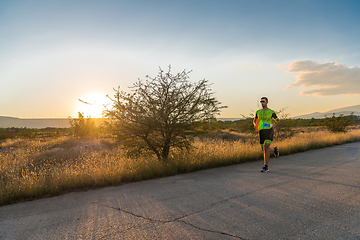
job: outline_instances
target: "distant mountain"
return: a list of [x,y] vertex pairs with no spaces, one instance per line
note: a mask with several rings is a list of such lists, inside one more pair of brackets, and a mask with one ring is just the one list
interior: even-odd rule
[[70,124],[68,119],[67,118],[49,119],[23,119],[19,118],[11,117],[0,116],[0,127],[4,128],[13,127],[22,128],[20,127],[33,128],[42,128],[51,127],[66,128],[70,127]]
[[293,117],[290,118],[296,119],[300,118],[305,119],[317,118],[317,119],[321,118],[330,117],[335,113],[335,116],[338,116],[342,114],[346,116],[346,115],[350,115],[352,113],[355,115],[359,115],[360,117],[360,105],[354,105],[356,106],[352,106],[336,109],[321,113],[322,112],[316,112],[309,114],[302,115]]
[[[69,119],[65,118],[43,119],[24,119],[12,117],[2,116],[0,116],[0,127],[5,128],[13,127],[20,128],[38,128],[38,129],[50,127],[61,128],[66,128],[70,127]],[[97,118],[93,118],[94,121],[96,125],[97,125],[101,124],[104,120],[105,119]]]
[[222,121],[236,121],[241,119],[243,118],[218,118],[215,120]]

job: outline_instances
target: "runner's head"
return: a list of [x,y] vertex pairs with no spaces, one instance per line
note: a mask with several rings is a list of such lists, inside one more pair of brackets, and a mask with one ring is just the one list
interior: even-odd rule
[[266,97],[262,97],[260,101],[260,102],[262,106],[262,107],[266,107],[268,102],[268,98]]

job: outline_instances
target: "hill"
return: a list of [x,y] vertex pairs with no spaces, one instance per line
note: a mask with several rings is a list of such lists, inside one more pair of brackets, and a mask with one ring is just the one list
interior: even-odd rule
[[[35,119],[24,119],[12,117],[2,116],[0,116],[0,127],[5,128],[13,127],[20,128],[40,128],[38,129],[50,127],[61,128],[66,128],[70,127],[69,119],[65,118],[61,118],[47,119],[43,118]],[[101,124],[104,120],[105,119],[98,118],[94,118],[95,124],[97,125]]]
[[345,115],[349,115],[352,113],[354,113],[354,115],[360,115],[360,105],[356,105],[354,106],[350,106],[342,108],[332,110],[325,112],[316,112],[308,114],[292,117],[290,118],[296,119],[300,118],[305,119],[309,119],[313,118],[317,119],[321,118],[330,117],[335,113],[336,116],[338,116],[342,114]]

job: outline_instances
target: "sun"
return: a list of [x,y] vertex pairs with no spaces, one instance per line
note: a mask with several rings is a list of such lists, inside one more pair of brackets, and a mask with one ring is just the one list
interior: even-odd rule
[[104,105],[108,105],[111,104],[111,99],[107,98],[105,93],[97,92],[91,92],[79,98],[79,99],[76,105],[76,117],[78,112],[84,113],[85,118],[86,117],[97,118],[102,118],[102,114],[104,107]]

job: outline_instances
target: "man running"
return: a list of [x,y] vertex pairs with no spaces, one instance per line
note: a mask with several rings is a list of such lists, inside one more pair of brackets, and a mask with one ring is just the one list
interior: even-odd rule
[[257,111],[255,115],[254,122],[255,130],[259,131],[260,143],[262,150],[264,153],[264,165],[260,172],[268,172],[269,170],[268,163],[269,165],[270,153],[273,152],[275,157],[279,157],[279,150],[277,146],[271,149],[270,145],[273,140],[274,131],[273,126],[273,120],[279,122],[280,120],[272,109],[269,109],[267,105],[268,103],[268,97],[262,97],[260,101],[262,108]]

